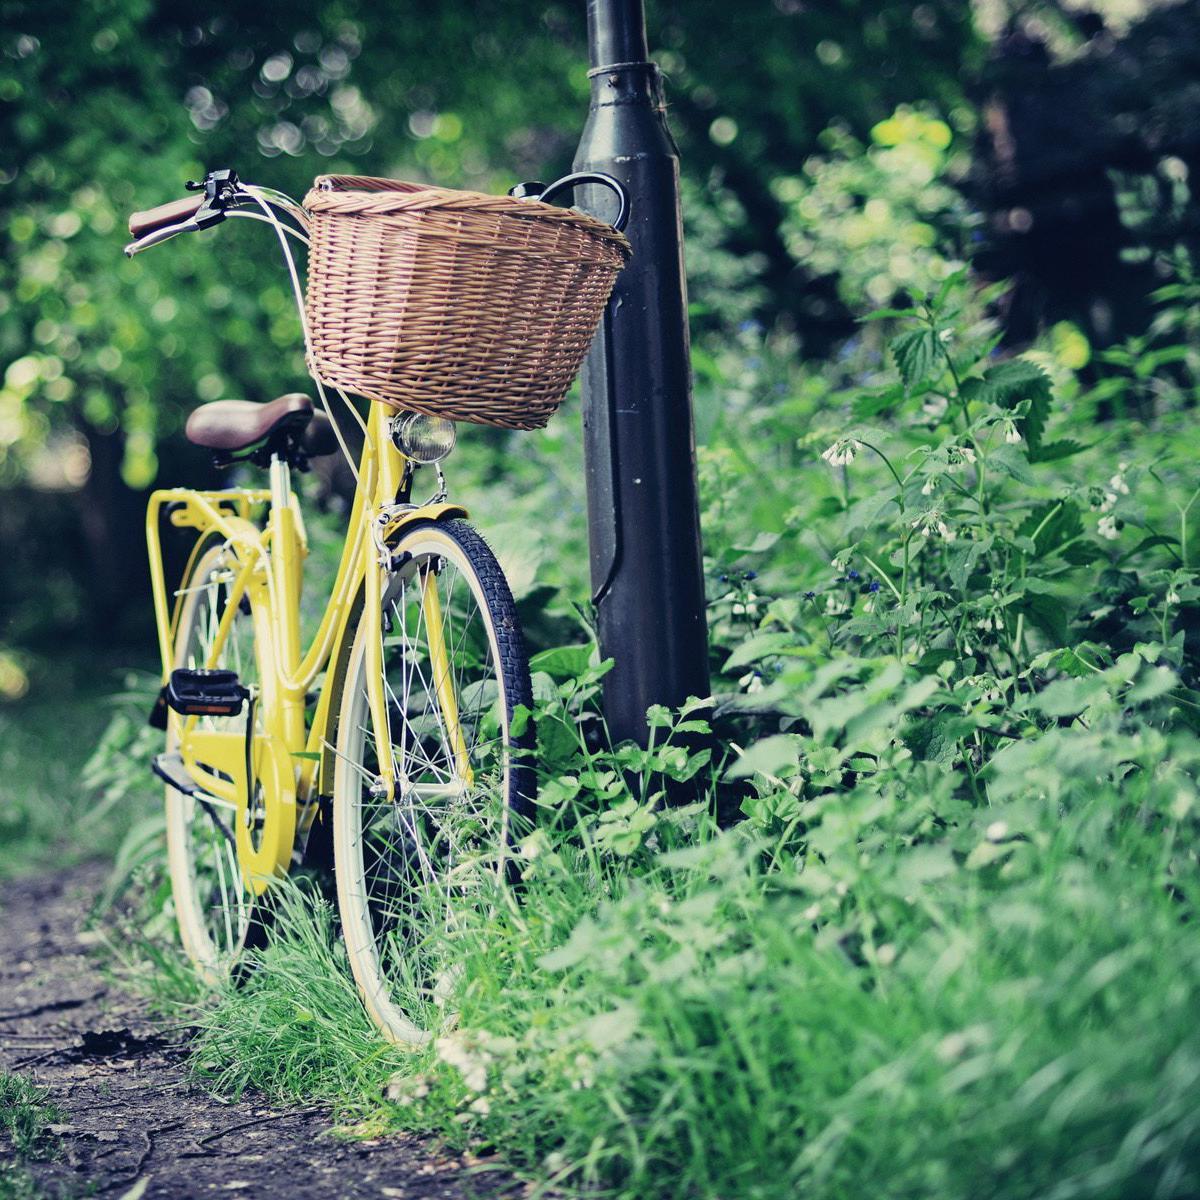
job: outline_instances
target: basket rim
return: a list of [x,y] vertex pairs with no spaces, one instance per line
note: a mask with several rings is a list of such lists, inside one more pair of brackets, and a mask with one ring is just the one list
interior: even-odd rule
[[[302,202],[307,212],[347,216],[374,216],[414,214],[433,209],[469,212],[570,225],[609,242],[619,248],[627,259],[632,255],[632,247],[625,235],[597,217],[573,208],[562,208],[533,199],[497,196],[475,191],[417,184],[380,177],[318,176]],[[333,181],[339,179],[353,179],[355,183],[403,184],[403,190],[395,187],[379,188],[337,186]]]

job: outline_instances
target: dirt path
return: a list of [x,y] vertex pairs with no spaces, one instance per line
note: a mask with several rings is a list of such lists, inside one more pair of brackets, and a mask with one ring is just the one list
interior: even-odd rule
[[341,1140],[330,1134],[330,1120],[320,1112],[284,1110],[246,1100],[236,1105],[220,1104],[190,1083],[183,1066],[185,1051],[148,1018],[141,1003],[111,989],[97,972],[79,935],[79,924],[103,875],[102,868],[85,867],[55,878],[0,885],[0,1067],[41,1084],[67,1116],[59,1132],[63,1150],[57,1162],[30,1166],[47,1195],[76,1195],[92,1187],[97,1195],[186,1198],[220,1195],[271,1198],[447,1198],[514,1196],[522,1190],[500,1174],[472,1174],[462,1160],[445,1157],[417,1139],[391,1138],[366,1143]]

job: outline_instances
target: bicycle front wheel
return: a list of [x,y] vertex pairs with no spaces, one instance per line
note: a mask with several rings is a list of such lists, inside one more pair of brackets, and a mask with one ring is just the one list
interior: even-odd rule
[[[512,725],[515,708],[532,704],[528,663],[511,593],[491,550],[468,524],[455,520],[418,525],[402,534],[393,559],[400,564],[384,591],[382,628],[361,622],[351,650],[338,725],[333,830],[338,901],[349,962],[366,1008],[384,1035],[395,1043],[420,1044],[447,1018],[440,1005],[454,974],[454,934],[471,914],[491,905],[504,885],[511,847],[530,816],[535,786],[530,754],[531,726],[515,736]],[[367,648],[372,640],[382,647],[383,683],[396,784],[391,800],[380,793],[377,745],[368,696]]]

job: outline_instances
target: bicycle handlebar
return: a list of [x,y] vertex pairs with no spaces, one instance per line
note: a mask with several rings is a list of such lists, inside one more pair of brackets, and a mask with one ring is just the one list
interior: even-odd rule
[[150,209],[133,213],[129,218],[128,226],[131,237],[138,240],[167,226],[179,223],[195,215],[205,201],[204,194],[194,194]]

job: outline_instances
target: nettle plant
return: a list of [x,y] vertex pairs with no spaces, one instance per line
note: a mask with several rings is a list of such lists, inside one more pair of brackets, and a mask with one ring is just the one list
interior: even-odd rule
[[[1034,356],[1001,358],[995,330],[982,315],[1004,285],[973,293],[961,272],[909,308],[884,310],[868,319],[898,324],[887,345],[896,374],[882,386],[858,391],[846,427],[819,455],[836,482],[830,493],[787,514],[790,546],[822,550],[831,563],[826,581],[801,588],[779,555],[753,579],[753,621],[739,641],[728,637],[724,673],[741,688],[722,708],[767,719],[772,736],[752,743],[730,772],[755,780],[757,794],[743,806],[752,819],[779,832],[800,824],[800,800],[894,768],[902,774],[923,763],[956,768],[955,783],[976,802],[987,801],[988,766],[998,749],[1058,726],[1195,728],[1200,711],[1196,658],[1186,630],[1199,595],[1189,523],[1199,491],[1176,496],[1170,456],[1141,454],[1110,460],[1103,427],[1057,433],[1053,378]],[[740,610],[745,620],[748,584],[741,582]]]

